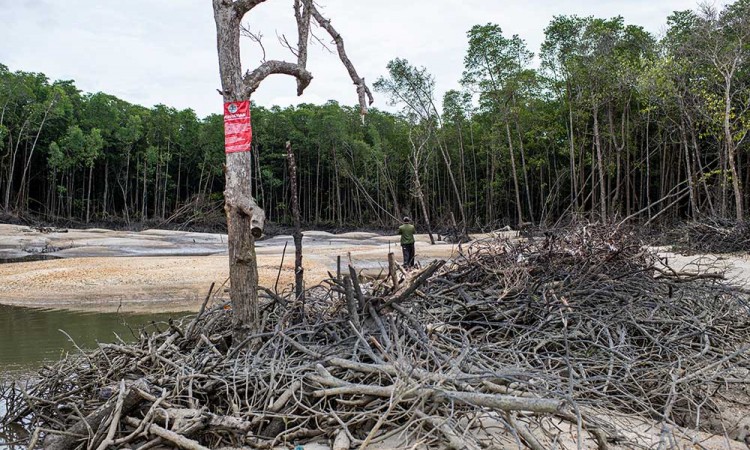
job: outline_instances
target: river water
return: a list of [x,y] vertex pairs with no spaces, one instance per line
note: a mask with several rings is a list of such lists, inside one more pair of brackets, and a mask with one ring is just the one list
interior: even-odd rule
[[46,362],[57,360],[69,352],[77,352],[76,345],[84,349],[95,349],[97,342],[112,342],[116,340],[115,333],[126,341],[133,340],[139,328],[152,322],[165,322],[171,317],[179,317],[181,313],[163,314],[128,314],[84,312],[57,310],[46,310],[0,305],[0,377],[5,378],[14,373],[27,373],[32,372]]
[[[93,313],[57,310],[46,310],[0,305],[0,382],[31,377],[44,364],[56,361],[67,354],[80,351],[75,346],[87,350],[95,348],[98,342],[113,342],[117,340],[115,334],[126,341],[133,341],[140,327],[156,327],[165,330],[167,319],[180,317],[186,313],[154,314],[137,314]],[[13,450],[20,448],[9,443],[20,438],[24,431],[18,427],[3,428],[0,424],[0,450]],[[0,399],[0,419],[4,415],[4,406]]]

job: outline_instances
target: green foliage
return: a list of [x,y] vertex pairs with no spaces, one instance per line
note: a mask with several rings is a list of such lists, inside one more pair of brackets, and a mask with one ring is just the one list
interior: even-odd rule
[[[654,216],[670,201],[647,207],[659,197],[694,182],[696,205],[686,199],[672,205],[675,216],[703,213],[731,216],[731,182],[738,181],[743,201],[747,204],[748,136],[750,129],[750,0],[736,0],[724,6],[676,12],[668,17],[666,35],[660,39],[621,18],[555,16],[547,26],[537,68],[532,53],[520,35],[506,36],[496,23],[475,25],[469,30],[460,90],[451,90],[435,100],[436,81],[426,68],[395,57],[373,87],[399,114],[372,110],[362,125],[358,107],[331,102],[287,107],[253,105],[253,189],[272,220],[285,220],[290,193],[285,146],[290,140],[297,159],[302,213],[304,221],[331,224],[388,224],[392,217],[407,212],[421,221],[414,190],[414,164],[434,223],[451,223],[450,214],[458,211],[456,197],[462,197],[469,224],[480,228],[514,220],[513,175],[525,190],[524,215],[551,222],[566,213],[599,213],[602,190],[610,215],[624,217],[637,210]],[[0,200],[30,196],[33,201],[4,203],[51,214],[82,217],[89,205],[94,215],[166,217],[189,202],[220,199],[223,191],[223,116],[215,114],[200,118],[191,109],[179,110],[161,104],[148,109],[103,93],[81,93],[72,81],[51,81],[41,73],[12,71],[0,63]],[[600,179],[593,119],[597,119],[602,156]],[[728,167],[729,148],[735,151],[738,174],[735,178]],[[451,189],[445,164],[455,173],[458,196]],[[511,143],[518,172],[510,169]],[[90,204],[84,201],[89,180],[92,188]]]

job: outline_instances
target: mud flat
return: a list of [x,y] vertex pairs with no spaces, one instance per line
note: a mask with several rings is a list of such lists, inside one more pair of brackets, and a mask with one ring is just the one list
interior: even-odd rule
[[[228,283],[227,235],[160,230],[133,232],[98,229],[76,230],[58,230],[46,233],[28,227],[0,224],[0,259],[19,262],[0,264],[0,304],[37,307],[103,311],[142,312],[197,311],[212,282],[221,289]],[[350,256],[353,263],[368,274],[376,275],[386,268],[388,251],[396,253],[397,260],[401,259],[398,236],[382,236],[372,233],[346,233],[338,235],[320,231],[304,231],[304,262],[306,284],[311,287],[326,278],[329,271],[335,272],[337,256],[346,262]],[[261,240],[257,244],[258,265],[261,285],[274,288],[278,276],[278,290],[286,289],[293,281],[294,248],[291,236],[282,235]],[[443,242],[431,246],[426,235],[419,235],[417,245],[417,260],[424,264],[435,258],[448,258],[457,253],[457,246]],[[279,269],[287,246],[280,275]]]

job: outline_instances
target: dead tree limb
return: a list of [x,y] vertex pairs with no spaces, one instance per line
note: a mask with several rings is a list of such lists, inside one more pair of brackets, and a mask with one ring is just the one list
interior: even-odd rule
[[[80,440],[85,439],[88,435],[88,430],[97,430],[104,421],[117,412],[120,414],[127,414],[141,403],[143,399],[134,387],[147,390],[147,386],[145,380],[138,380],[129,387],[126,388],[126,392],[119,402],[120,394],[111,397],[109,401],[66,430],[65,434],[49,434],[44,441],[44,446],[45,450],[66,450],[74,448]],[[119,403],[119,411],[117,408]]]
[[341,36],[331,24],[330,20],[323,17],[312,2],[310,2],[311,10],[313,16],[318,24],[327,31],[336,44],[337,49],[340,60],[346,68],[356,88],[359,100],[360,108],[360,114],[363,116],[367,114],[368,106],[375,102],[372,94],[364,79],[359,76],[351,61],[346,54],[344,46],[344,42]]
[[404,288],[398,292],[391,298],[381,305],[380,309],[382,309],[405,300],[409,298],[414,291],[427,281],[437,270],[445,264],[446,260],[435,260],[426,268]]

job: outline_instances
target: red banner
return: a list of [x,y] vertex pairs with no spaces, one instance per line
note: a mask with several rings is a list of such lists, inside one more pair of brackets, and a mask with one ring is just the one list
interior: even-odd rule
[[251,151],[252,130],[249,101],[238,101],[234,102],[224,102],[225,153],[244,152]]

